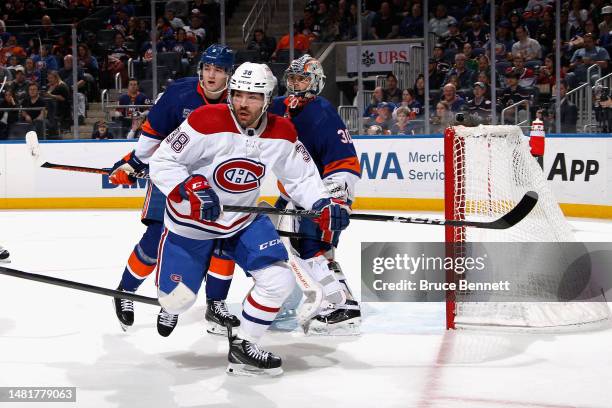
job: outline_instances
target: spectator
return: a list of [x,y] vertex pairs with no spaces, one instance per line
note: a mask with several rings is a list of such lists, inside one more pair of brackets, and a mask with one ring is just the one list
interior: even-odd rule
[[3,109],[12,108],[17,108],[18,104],[15,100],[14,95],[11,90],[7,89],[2,96],[2,100],[0,102],[0,140],[7,139],[9,134],[10,128],[13,123],[17,122],[18,118],[18,111],[3,111]]
[[77,53],[78,51],[78,61],[79,67],[83,70],[86,83],[86,95],[89,101],[98,100],[99,96],[98,89],[99,66],[96,58],[93,57],[87,44],[78,44]]
[[102,120],[98,122],[92,134],[92,139],[101,139],[99,140],[108,139],[113,139],[114,137],[113,133],[108,129],[108,126],[106,122]]
[[581,0],[571,0],[571,9],[568,14],[567,28],[570,32],[574,32],[580,28],[588,19],[588,11],[581,7]]
[[41,74],[40,70],[37,69],[35,64],[32,58],[27,58],[25,61],[24,73],[25,73],[26,80],[32,82],[36,82],[40,84]]
[[146,42],[149,38],[149,34],[146,30],[146,27],[144,27],[140,24],[140,20],[135,17],[131,17],[128,21],[127,28],[125,35],[126,40],[131,41],[135,43],[135,49],[139,50],[144,42]]
[[51,121],[59,123],[60,129],[69,129],[71,125],[71,121],[72,115],[70,103],[71,101],[71,94],[68,85],[61,80],[57,71],[49,71],[47,75],[47,90],[44,96],[52,99],[55,103],[57,108],[56,113],[54,118],[49,118]]
[[396,104],[400,103],[402,99],[402,91],[397,87],[398,83],[397,79],[393,73],[388,73],[386,77],[386,82],[384,92],[384,100]]
[[392,12],[390,3],[386,1],[381,3],[380,10],[374,18],[370,31],[371,35],[375,40],[384,39],[392,39],[397,37],[399,33],[399,26],[400,22],[396,16]]
[[445,71],[448,71],[450,69],[450,65],[446,59],[445,54],[445,50],[444,45],[440,43],[436,43],[434,46],[433,50],[433,54],[432,58],[436,61],[435,62],[439,64],[444,62],[445,66]]
[[549,5],[553,3],[553,0],[529,0],[526,7],[525,6],[525,11],[532,11],[538,7],[544,8]]
[[[84,122],[86,111],[86,101],[85,94],[87,91],[87,83],[85,79],[83,68],[77,67],[77,102],[78,122],[81,126]],[[64,67],[58,73],[62,81],[72,90],[73,84],[73,58],[71,54],[64,56]]]
[[370,104],[365,108],[364,117],[375,117],[377,114],[377,109],[380,104],[384,101],[384,92],[382,87],[376,87],[373,92]]
[[[536,83],[540,91],[540,93],[549,94],[551,93],[551,87],[555,84],[556,78],[556,71],[554,65],[554,54],[548,54],[544,60],[544,65],[540,67],[537,78]],[[561,76],[562,80],[565,77],[564,70],[561,70]]]
[[40,97],[38,84],[34,83],[30,83],[28,89],[28,95],[24,100],[21,105],[24,109],[20,113],[23,120],[31,125],[38,135],[45,135],[45,121],[46,113],[45,109],[38,109],[41,108],[46,108],[44,101]]
[[513,44],[512,49],[512,53],[515,57],[519,52],[524,56],[527,61],[541,59],[541,47],[539,43],[535,40],[529,37],[527,30],[524,26],[520,26],[515,30],[518,41]]
[[469,112],[470,116],[478,118],[478,123],[487,124],[491,122],[491,111],[492,107],[491,100],[486,97],[487,87],[484,82],[475,82],[473,88],[473,92],[474,96],[473,99],[469,100],[467,104],[467,111]]
[[481,16],[476,14],[472,19],[472,25],[471,29],[467,30],[465,37],[466,41],[471,44],[475,48],[482,48],[488,40],[489,36],[489,31],[488,26],[485,25]]
[[357,11],[357,7],[355,3],[351,1],[348,12],[341,14],[340,25],[340,37],[342,41],[351,40],[357,38],[357,28],[358,20]]
[[456,75],[458,79],[459,83],[461,89],[468,89],[473,84],[474,80],[474,72],[466,67],[466,58],[463,53],[459,53],[455,55],[455,64],[453,68],[449,70],[446,77],[445,82],[447,82],[452,75]]
[[37,38],[42,42],[46,41],[53,42],[59,37],[61,33],[53,27],[52,20],[48,15],[44,15],[41,19],[41,25],[44,26],[37,31]]
[[190,18],[190,26],[184,27],[187,33],[187,37],[193,40],[196,44],[201,45],[206,38],[206,30],[203,26],[202,16],[198,13],[199,14],[192,14]]
[[[181,55],[181,59],[180,76],[184,76],[188,74],[190,63],[194,57],[196,53],[196,49],[194,45],[191,41],[187,40],[186,33],[185,29],[179,28],[176,32],[176,40],[171,50],[171,51],[179,53]],[[179,67],[173,67],[177,69]]]
[[584,47],[576,50],[573,55],[570,61],[570,68],[573,72],[567,76],[568,83],[572,89],[580,83],[583,83],[587,81],[587,68],[593,64],[597,64],[605,71],[608,67],[609,55],[606,49],[595,45],[595,40],[592,34],[589,33],[584,36]]
[[107,29],[112,29],[122,33],[122,34],[126,34],[128,26],[129,20],[129,15],[126,8],[122,7],[118,7],[109,18],[108,23]]
[[[478,61],[476,58],[472,45],[468,42],[466,42],[463,47],[462,52],[465,55],[466,59],[466,65],[467,69],[477,72],[478,70]],[[480,54],[483,55],[485,54]]]
[[258,60],[261,62],[267,62],[270,58],[275,49],[276,45],[274,39],[266,36],[264,30],[260,29],[256,29],[253,35],[253,39],[249,43],[247,47],[248,50],[254,50],[258,52]]
[[528,88],[534,86],[536,81],[536,76],[534,71],[530,68],[525,67],[525,59],[521,53],[516,53],[513,58],[514,67],[509,68],[509,70],[513,69],[519,73],[519,84],[521,87]]
[[321,25],[317,22],[315,13],[312,9],[307,7],[304,11],[304,17],[297,23],[298,27],[298,31],[303,35],[307,37],[310,42],[318,40],[321,34]]
[[321,0],[318,4],[317,16],[317,20],[321,28],[321,32],[318,41],[328,42],[335,41],[339,36],[339,18],[335,8],[329,9],[328,4]]
[[[507,59],[511,54],[512,47],[514,43],[511,33],[511,25],[509,21],[503,20],[496,27],[496,35],[495,39],[496,43],[496,62],[503,61]],[[489,49],[490,45],[488,40],[482,48]]]
[[17,44],[16,37],[15,35],[10,35],[5,45],[0,50],[0,65],[5,65],[8,61],[11,56],[16,56],[20,58],[24,58],[27,56],[25,51],[22,47]]
[[396,118],[395,123],[391,126],[390,133],[400,135],[414,135],[415,128],[410,122],[410,112],[408,108],[404,107],[401,107],[395,110]]
[[[309,52],[310,46],[310,41],[308,37],[298,31],[297,23],[294,27],[294,49],[298,50],[304,54]],[[274,52],[271,57],[272,61],[276,59],[276,55],[279,50],[284,50],[289,49],[290,41],[289,34],[286,34],[280,39]]]
[[[119,106],[140,105],[147,105],[151,103],[151,101],[149,97],[139,91],[139,85],[138,80],[134,78],[129,79],[127,93],[121,95],[119,99]],[[123,128],[130,128],[134,119],[146,114],[148,111],[148,107],[128,107],[115,110],[114,116],[120,120]]]
[[404,108],[408,109],[408,115],[409,119],[414,119],[422,114],[422,105],[417,101],[415,91],[412,89],[405,89],[402,94],[402,98],[401,102],[398,107],[394,113],[395,114],[399,108]]
[[436,106],[435,115],[431,119],[431,124],[434,126],[430,129],[434,133],[443,133],[446,128],[450,125],[453,119],[453,114],[450,109],[450,106],[444,101],[439,101]]
[[429,31],[434,33],[439,36],[445,35],[449,30],[449,24],[458,22],[454,17],[448,15],[446,7],[442,4],[440,4],[436,7],[435,16],[429,20]]
[[604,7],[603,7],[601,11],[601,14],[604,20],[598,26],[599,32],[603,34],[608,33],[612,30],[612,6],[608,5]]
[[423,37],[423,21],[422,8],[421,4],[415,2],[412,6],[410,14],[405,17],[400,24],[399,28],[399,32],[402,37],[408,38]]
[[390,130],[393,125],[393,121],[392,114],[394,107],[394,105],[388,102],[381,102],[377,108],[377,112],[376,117],[372,118],[367,122],[366,126],[370,126],[375,125],[381,126],[381,127],[386,135]]
[[[577,128],[578,111],[577,106],[570,101],[566,96],[568,88],[568,84],[565,80],[561,80],[560,85],[559,92],[561,100],[560,108],[561,120],[561,133],[575,133]],[[555,100],[556,90],[553,85],[553,97],[551,100],[551,107],[553,108],[553,112],[556,112],[556,104]]]
[[450,111],[455,112],[459,112],[464,106],[466,102],[461,96],[457,95],[455,85],[448,83],[443,88],[443,93],[441,101],[446,102]]
[[108,51],[107,64],[107,70],[112,79],[118,72],[121,75],[122,83],[127,83],[127,67],[126,65],[128,60],[134,53],[134,51],[128,48],[125,44],[125,38],[123,34],[116,31],[113,46],[112,44]]
[[423,74],[419,74],[416,80],[414,85],[414,89],[417,101],[422,105],[420,106],[425,106],[425,81],[424,76]]
[[444,63],[438,62],[434,59],[430,58],[428,67],[429,81],[429,89],[440,89],[444,85],[446,76],[449,70],[448,65]]
[[167,9],[165,12],[165,16],[168,21],[175,32],[178,28],[182,28],[186,25],[185,24],[182,19],[178,17],[175,15],[175,11],[172,9]]
[[453,50],[457,52],[461,51],[466,41],[463,35],[459,30],[457,21],[449,23],[448,27],[448,31],[440,38],[440,42],[444,50]]
[[545,12],[542,16],[536,34],[535,39],[540,43],[543,48],[549,52],[551,51],[553,46],[553,42],[555,38],[555,28],[553,16],[551,12]]
[[[531,97],[529,91],[519,85],[519,81],[520,73],[512,69],[506,73],[506,79],[507,87],[502,92],[498,106],[498,110],[502,110],[521,101],[526,100],[530,101]],[[518,107],[519,113],[519,120],[522,121],[526,119],[526,110],[529,108],[523,104]],[[514,116],[514,112],[508,111],[506,119],[512,119]]]
[[[490,75],[492,67],[491,68],[489,57],[485,54],[481,54],[477,59],[478,65],[476,70],[480,77],[480,73],[484,73],[489,79],[484,83],[490,84]],[[502,80],[499,74],[495,69],[495,87],[502,87]],[[481,79],[477,78],[477,82],[482,82]]]
[[15,73],[15,80],[12,82],[11,87],[12,94],[19,105],[24,101],[28,94],[29,83],[26,79],[25,73],[25,69],[23,67],[19,67]]
[[41,72],[42,78],[42,82],[45,82],[45,76],[47,71],[59,69],[59,65],[57,60],[55,56],[51,55],[51,46],[47,44],[43,44],[40,49],[40,55],[31,57],[36,64],[36,66]]

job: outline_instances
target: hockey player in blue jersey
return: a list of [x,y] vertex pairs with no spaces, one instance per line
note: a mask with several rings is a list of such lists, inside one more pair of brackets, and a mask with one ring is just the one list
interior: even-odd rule
[[[291,119],[297,130],[299,139],[305,146],[313,158],[322,179],[332,196],[350,204],[354,201],[355,185],[361,174],[358,158],[348,130],[332,104],[326,99],[319,95],[324,86],[325,75],[319,61],[307,54],[291,62],[285,73],[284,81],[287,88],[287,97],[276,97],[270,111]],[[291,240],[291,244],[299,257],[307,261],[311,267],[310,273],[321,285],[327,301],[334,306],[315,317],[305,329],[312,334],[359,334],[360,309],[349,288],[344,275],[334,255],[334,250],[338,246],[340,232],[335,232],[331,235],[324,234],[315,223],[308,219],[300,219],[294,223],[294,230],[306,236],[322,237],[322,240],[306,239]],[[274,206],[284,208],[291,200],[279,183],[281,195]]]
[[[226,102],[228,83],[234,61],[234,55],[230,47],[214,44],[205,50],[199,62],[198,77],[192,77],[176,80],[156,102],[142,126],[142,132],[135,149],[114,165],[109,180],[115,184],[133,184],[136,180],[128,174],[147,170],[149,160],[162,141],[183,122],[190,113],[200,106]],[[157,252],[163,227],[166,198],[153,184],[149,182],[140,220],[148,227],[131,253],[121,279],[119,290],[130,292],[135,292],[147,276],[154,271],[157,260]],[[239,320],[228,312],[224,302],[209,302],[205,318],[224,324],[228,322],[234,326],[239,324]],[[126,299],[114,299],[115,310],[123,330],[132,325],[134,320],[133,301]],[[177,324],[177,315],[170,314],[161,309],[156,320],[159,335],[168,336]],[[220,258],[211,263],[211,268],[222,271],[226,269],[224,262],[230,262]]]

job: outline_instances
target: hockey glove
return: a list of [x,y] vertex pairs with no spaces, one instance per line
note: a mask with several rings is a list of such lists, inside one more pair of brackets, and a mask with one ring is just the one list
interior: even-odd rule
[[313,220],[319,225],[319,227],[324,233],[330,231],[338,231],[346,229],[350,223],[349,218],[351,211],[350,207],[346,203],[341,200],[335,199],[324,198],[318,200],[313,204],[312,209],[321,212],[321,216]]
[[348,186],[346,182],[342,183],[332,179],[323,179],[323,182],[328,192],[332,198],[338,199],[345,202],[348,202],[349,195]]
[[136,178],[135,178],[129,174],[144,172],[148,167],[148,165],[144,163],[135,156],[134,150],[125,156],[119,161],[115,163],[111,170],[109,179],[112,184],[121,185],[131,185],[136,182]]
[[190,217],[197,220],[214,221],[218,219],[221,212],[221,208],[218,196],[211,187],[207,179],[201,175],[192,175],[182,183],[175,187],[168,197],[171,201],[180,202],[183,200],[188,200],[191,208]]

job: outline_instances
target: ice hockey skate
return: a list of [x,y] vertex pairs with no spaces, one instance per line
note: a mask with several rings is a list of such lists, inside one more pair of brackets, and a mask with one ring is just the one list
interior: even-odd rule
[[228,356],[229,363],[226,372],[231,375],[244,376],[257,376],[261,375],[276,376],[281,375],[283,371],[281,366],[282,362],[281,358],[270,352],[262,350],[258,345],[249,341],[242,339],[236,335],[233,335],[230,328],[228,337],[230,345]]
[[336,306],[333,310],[324,312],[315,317],[303,327],[305,335],[323,335],[342,336],[359,335],[360,331],[361,317],[360,308],[357,302],[352,300],[348,300],[345,304]]
[[234,328],[240,325],[239,319],[228,311],[225,301],[219,299],[219,301],[208,299],[207,302],[207,307],[205,317],[207,327],[206,331],[211,334],[216,335],[221,335],[225,336],[228,334],[227,327],[229,325]]
[[[123,331],[127,331],[128,327],[132,326],[134,321],[134,308],[133,301],[128,299],[117,298],[113,298],[113,302],[115,309],[116,314],[120,324]],[[123,291],[120,285],[117,290]]]
[[1,246],[0,247],[0,263],[9,263],[11,262],[10,257],[10,253],[5,249]]
[[160,335],[164,337],[168,337],[172,332],[176,326],[178,322],[178,315],[171,314],[167,312],[162,308],[161,308],[158,314],[157,319],[157,330]]

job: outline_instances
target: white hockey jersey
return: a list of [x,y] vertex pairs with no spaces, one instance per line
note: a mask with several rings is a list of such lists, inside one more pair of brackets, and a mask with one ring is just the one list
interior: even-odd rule
[[[291,120],[267,113],[259,129],[249,129],[250,135],[238,125],[226,104],[203,106],[197,109],[173,132],[169,135],[150,159],[150,176],[155,185],[167,196],[178,185],[190,176],[196,174],[205,176],[219,197],[221,205],[255,206],[260,193],[260,187],[264,178],[272,172],[283,184],[288,193],[304,208],[310,209],[316,200],[329,196],[321,180],[314,162],[303,145],[297,141],[297,135]],[[193,239],[211,239],[231,236],[248,225],[255,218],[255,214],[225,212],[214,222],[195,220],[190,217],[190,205],[187,200],[177,203],[167,199],[165,219],[165,226],[174,233]]]

